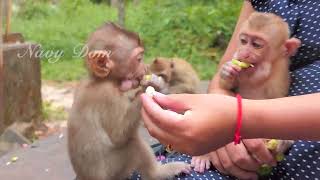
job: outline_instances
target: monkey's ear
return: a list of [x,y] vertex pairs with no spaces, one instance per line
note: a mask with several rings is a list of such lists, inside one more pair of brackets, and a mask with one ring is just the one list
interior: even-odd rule
[[286,40],[285,44],[286,52],[286,56],[290,57],[294,55],[295,55],[295,54],[300,46],[301,45],[301,41],[299,39],[295,38],[291,38],[287,40]]
[[105,78],[108,76],[112,69],[114,65],[113,61],[110,59],[109,55],[105,54],[104,52],[98,51],[93,51],[92,53],[91,51],[87,57],[87,64],[94,76],[101,78]]
[[153,62],[153,63],[157,64],[158,62],[158,58],[155,58]]

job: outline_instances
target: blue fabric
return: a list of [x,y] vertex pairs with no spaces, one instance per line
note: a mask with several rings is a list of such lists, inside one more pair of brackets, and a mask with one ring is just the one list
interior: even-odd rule
[[[292,80],[289,95],[293,96],[320,92],[320,0],[251,0],[252,4],[256,11],[263,12],[272,12],[284,18],[284,20],[288,22],[291,32],[291,36],[299,38],[302,42],[302,46],[297,53],[292,59],[292,63],[290,67]],[[267,179],[320,179],[320,142],[304,141],[296,141],[286,158],[274,168],[271,174]],[[179,179],[236,179],[231,177],[221,175],[217,170],[213,169],[201,174],[194,172],[188,176],[184,175],[176,178]],[[165,161],[184,161],[190,163],[191,157],[187,155],[180,155],[173,158],[168,159]]]

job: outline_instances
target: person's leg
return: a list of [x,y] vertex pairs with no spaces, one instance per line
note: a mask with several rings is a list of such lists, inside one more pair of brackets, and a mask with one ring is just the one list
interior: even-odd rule
[[289,153],[282,162],[280,162],[278,166],[274,168],[269,178],[270,179],[292,179],[290,178],[299,179],[320,179],[320,142],[304,141],[297,141],[293,146]]
[[[203,173],[198,173],[194,171],[193,171],[189,174],[183,174],[174,178],[177,180],[195,180],[199,179],[208,180],[216,179],[217,180],[231,180],[235,179],[229,176],[222,175],[222,174],[218,172],[218,170],[211,168],[210,170],[206,171]],[[171,154],[170,158],[166,158],[165,160],[161,161],[162,163],[177,162],[177,161],[189,163],[190,165],[191,161],[191,156],[185,154],[179,155],[181,154],[177,154],[173,156]],[[131,180],[141,180],[141,176],[139,174],[135,173],[131,178]]]

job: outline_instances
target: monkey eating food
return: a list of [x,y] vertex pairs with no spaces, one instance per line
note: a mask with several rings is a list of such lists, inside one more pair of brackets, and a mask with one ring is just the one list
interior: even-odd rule
[[83,80],[76,91],[68,122],[68,146],[69,156],[74,170],[77,176],[77,180],[119,180],[128,178],[133,171],[139,171],[143,180],[158,180],[171,178],[181,173],[187,173],[191,170],[188,164],[181,162],[173,162],[162,165],[158,163],[151,149],[138,133],[138,129],[141,118],[140,112],[141,108],[141,103],[139,96],[141,89],[139,84],[146,72],[146,68],[143,62],[144,47],[141,39],[137,34],[126,30],[112,23],[106,23],[91,34],[87,42],[89,54],[85,58],[89,76],[88,80]]
[[171,58],[157,57],[151,64],[149,69],[151,73],[162,78],[158,81],[164,81],[164,86],[160,88],[154,87],[160,92],[166,94],[174,94],[189,93],[193,94],[197,92],[197,88],[200,82],[199,78],[196,72],[191,65],[185,60],[177,58]]
[[[256,12],[251,14],[249,18],[243,23],[237,36],[238,38],[238,43],[237,48],[232,60],[223,64],[219,70],[220,79],[219,86],[226,91],[234,93],[238,93],[243,97],[249,99],[265,99],[278,98],[287,96],[290,82],[289,71],[289,63],[290,57],[294,55],[301,44],[299,39],[293,38],[289,38],[290,34],[288,25],[282,18],[270,13],[260,13]],[[285,153],[294,141],[287,140],[277,140],[277,148],[268,149],[273,153],[275,157],[280,157],[277,155]],[[274,141],[266,140],[266,145],[268,148],[268,143]]]
[[[248,99],[266,99],[283,97],[287,96],[290,84],[289,67],[289,63],[290,57],[294,55],[300,45],[300,40],[288,37],[290,34],[288,24],[279,17],[273,14],[263,13],[253,13],[240,29],[238,47],[234,57],[238,62],[234,60],[223,65],[220,72],[220,84],[224,89],[238,93]],[[294,142],[290,140],[277,140],[277,147],[273,148],[269,148],[276,157],[279,157],[279,154],[283,154]],[[266,140],[267,147],[269,142],[273,142],[275,140]]]

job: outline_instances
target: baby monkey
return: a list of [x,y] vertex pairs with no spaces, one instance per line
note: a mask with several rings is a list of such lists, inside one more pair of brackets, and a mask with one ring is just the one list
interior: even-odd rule
[[[261,13],[255,12],[243,23],[238,35],[238,45],[234,55],[234,59],[223,64],[219,72],[220,78],[220,87],[225,90],[235,93],[239,93],[243,97],[249,99],[265,99],[278,98],[287,96],[290,82],[289,71],[289,58],[294,55],[301,44],[299,39],[293,38],[289,38],[290,34],[288,24],[279,17],[270,13]],[[292,145],[293,141],[285,140],[277,140],[274,148],[275,140],[272,140],[269,144],[269,140],[266,140],[266,145],[273,154],[278,158],[278,155],[283,153]],[[193,162],[197,162],[195,164],[196,170],[201,172],[204,170],[204,166],[200,166],[200,161],[205,162],[207,170],[210,166],[210,155],[206,155],[206,157],[202,156],[198,157],[193,157]]]
[[91,34],[87,42],[89,53],[85,58],[87,67],[89,74],[89,78],[81,82],[75,94],[74,101],[70,114],[68,124],[68,147],[70,159],[78,180],[120,180],[129,178],[133,171],[138,171],[144,180],[157,180],[173,178],[177,174],[190,172],[190,168],[188,164],[181,162],[174,162],[163,165],[157,162],[152,150],[146,142],[138,135],[138,129],[141,118],[140,112],[141,106],[139,95],[143,90],[139,87],[139,83],[145,74],[146,70],[143,60],[144,49],[142,41],[137,34],[126,30],[112,23],[107,23]]

